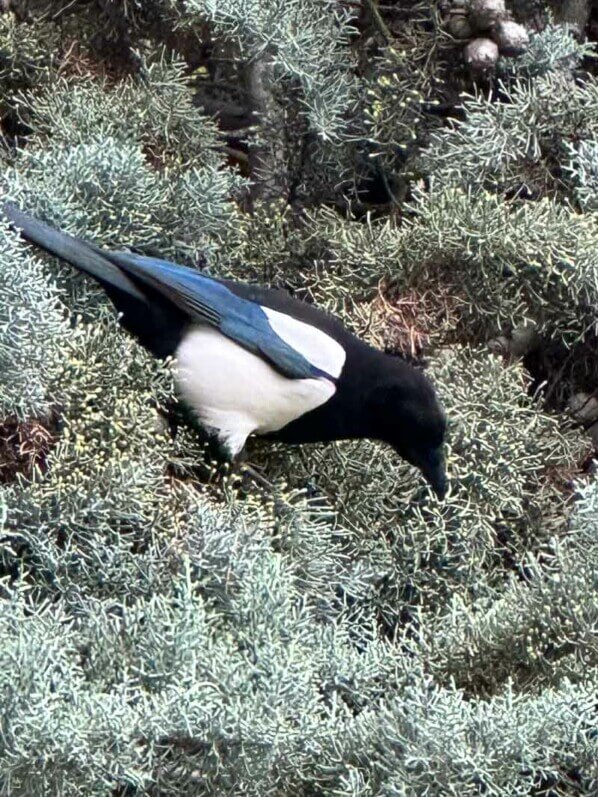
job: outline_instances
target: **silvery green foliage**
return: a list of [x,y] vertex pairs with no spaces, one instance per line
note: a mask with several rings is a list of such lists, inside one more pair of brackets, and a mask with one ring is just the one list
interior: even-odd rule
[[580,762],[583,771],[591,774],[597,751],[592,717],[595,704],[593,673],[589,673],[586,682],[580,685],[564,683],[561,689],[523,697],[508,689],[490,701],[470,702],[452,688],[438,689],[429,678],[415,676],[402,692],[400,700],[386,702],[378,712],[364,712],[356,721],[357,732],[351,740],[352,745],[365,752],[355,760],[363,763],[374,745],[374,750],[365,779],[358,766],[344,777],[345,793],[358,795],[389,794],[411,797],[430,793],[473,796],[485,792],[506,797],[524,797],[547,785],[569,784],[580,793],[590,794],[595,782],[591,776],[579,778],[576,767]]
[[[17,89],[45,83],[50,77],[51,69],[60,40],[60,32],[54,24],[41,22],[34,26],[19,24],[13,15],[4,13],[0,15],[0,35],[2,42],[2,51],[0,55],[0,86],[12,93]],[[9,98],[4,96],[1,101],[5,102]]]
[[219,232],[235,218],[227,200],[235,183],[234,177],[211,166],[193,166],[179,173],[162,173],[150,167],[141,145],[132,140],[121,142],[117,138],[97,136],[73,145],[57,143],[47,147],[31,147],[20,154],[17,168],[5,174],[4,183],[11,198],[49,223],[72,234],[86,237],[96,244],[117,247],[128,245],[146,249],[160,245],[163,254],[173,256],[178,252],[180,257],[209,253]]
[[558,185],[553,174],[555,160],[564,163],[567,155],[566,146],[572,138],[590,138],[598,125],[598,83],[590,77],[584,81],[574,82],[559,71],[529,80],[520,80],[503,87],[504,101],[497,101],[482,94],[465,98],[462,107],[465,119],[433,134],[429,147],[422,153],[420,169],[439,180],[473,188],[484,187],[493,191],[532,197],[558,194]]
[[[503,323],[516,325],[530,318],[546,333],[572,343],[596,327],[594,308],[598,299],[598,232],[592,213],[581,214],[569,205],[545,199],[535,202],[506,202],[500,195],[485,189],[473,190],[435,179],[426,191],[416,185],[407,215],[400,226],[389,219],[358,225],[325,211],[313,216],[325,253],[315,272],[304,275],[311,294],[332,310],[356,318],[352,306],[365,298],[374,296],[381,277],[392,283],[399,298],[411,289],[427,291],[430,285],[440,282],[454,318],[449,325],[460,338],[473,342],[487,341]],[[438,341],[446,331],[439,320],[427,319],[423,311],[417,319],[429,332],[432,341]]]
[[[172,0],[93,0],[89,2],[73,4],[72,0],[10,0],[10,7],[20,19],[24,18],[29,22],[34,21],[34,25],[45,24],[53,26],[60,37],[73,34],[80,42],[105,52],[108,42],[120,48],[119,57],[127,57],[127,50],[133,43],[133,37],[143,38],[153,34],[162,27],[164,31],[172,21]],[[50,55],[59,55],[60,39],[57,50]]]
[[[197,493],[184,537],[154,555],[154,566],[163,572],[160,588],[138,571],[139,595],[83,600],[65,612],[65,601],[31,604],[31,591],[16,592],[2,604],[1,621],[4,627],[0,684],[7,711],[0,750],[2,789],[12,795],[109,795],[114,788],[135,787],[141,794],[218,794],[233,785],[239,794],[256,796],[312,790],[326,793],[419,795],[435,787],[444,793],[477,794],[482,783],[500,797],[521,794],[546,781],[563,786],[574,776],[582,793],[589,794],[596,751],[593,714],[595,669],[587,666],[581,678],[527,693],[507,684],[488,699],[477,700],[426,672],[429,651],[412,640],[409,650],[378,637],[372,615],[347,612],[341,601],[323,611],[317,596],[303,580],[303,562],[294,549],[274,546],[297,524],[307,533],[311,521],[308,503],[279,494],[289,514],[271,526],[265,506],[236,504],[215,511]],[[557,640],[568,642],[572,628],[563,626]],[[581,519],[591,509],[587,496],[581,506]],[[452,606],[458,617],[464,607]]]
[[64,145],[75,145],[90,138],[105,137],[124,142],[135,141],[147,148],[147,154],[160,166],[167,165],[176,171],[194,161],[213,166],[220,164],[217,148],[219,143],[216,125],[200,113],[194,105],[185,64],[182,60],[159,51],[149,59],[141,60],[139,72],[116,83],[104,78],[81,77],[76,79],[55,76],[50,84],[33,93],[21,93],[18,97],[18,107],[22,117],[32,122],[35,140],[44,143],[59,141]]
[[0,231],[0,415],[4,417],[15,414],[20,417],[44,414],[48,408],[48,383],[58,367],[60,346],[66,336],[66,325],[56,286],[51,282],[40,261],[32,256],[5,223],[1,223]]
[[575,536],[575,542],[577,547],[581,550],[586,549],[591,556],[596,556],[595,544],[598,534],[598,485],[594,482],[580,488],[576,510],[572,519],[571,527]]
[[483,324],[491,315],[483,300],[484,294],[492,298],[499,322],[514,322],[517,316],[531,318],[548,333],[570,341],[581,338],[596,326],[594,308],[598,299],[598,274],[596,224],[591,215],[580,215],[570,202],[571,187],[589,211],[594,192],[591,141],[598,123],[598,84],[590,73],[573,80],[570,68],[577,65],[587,50],[560,28],[548,29],[533,40],[532,46],[545,53],[554,44],[554,60],[544,63],[540,56],[531,62],[544,67],[532,72],[515,64],[511,77],[500,85],[498,98],[480,93],[465,97],[462,107],[464,118],[433,133],[429,145],[421,152],[418,168],[432,184],[430,192],[415,194],[414,219],[407,227],[402,241],[402,261],[410,272],[426,279],[429,272],[425,263],[448,266],[447,279],[452,283],[457,274],[471,312],[466,324]]
[[[157,247],[167,256],[189,259],[214,255],[217,241],[238,216],[229,199],[244,183],[236,174],[222,170],[215,126],[195,109],[179,62],[159,60],[147,66],[140,76],[112,86],[104,81],[77,80],[68,82],[58,79],[46,90],[19,98],[20,113],[35,130],[29,147],[19,153],[14,167],[3,176],[7,194],[50,223],[76,235],[86,236],[99,245]],[[181,146],[187,157],[180,155]]]
[[594,637],[598,617],[598,602],[595,597],[598,585],[598,485],[594,483],[580,489],[579,502],[567,535],[561,539],[556,536],[546,540],[546,547],[537,555],[526,552],[524,578],[510,578],[494,600],[475,600],[469,608],[456,595],[443,618],[442,625],[427,624],[417,644],[427,648],[427,657],[438,676],[469,690],[493,692],[498,684],[509,681],[523,688],[533,678],[534,682],[553,687],[568,679],[572,683],[586,680],[589,671],[598,669],[598,646]]
[[567,74],[579,66],[584,58],[595,54],[595,48],[591,43],[584,41],[579,41],[571,30],[565,25],[547,25],[542,31],[531,34],[528,46],[521,56],[514,58],[501,58],[498,65],[499,73],[510,77],[529,78],[547,74],[551,72]]
[[448,101],[449,76],[454,70],[459,58],[459,50],[447,35],[439,3],[413,2],[407,8],[397,7],[398,22],[393,27],[393,37],[377,56],[367,88],[363,111],[372,153],[402,164],[402,169],[409,171],[408,163],[427,138],[428,132],[443,124],[434,114],[435,109]]
[[[9,570],[24,558],[29,569],[40,576],[37,587],[44,595],[46,590],[80,602],[90,589],[95,596],[110,595],[125,601],[128,589],[136,593],[136,580],[129,581],[131,567],[141,574],[145,569],[143,549],[150,539],[144,529],[151,528],[157,536],[164,527],[171,530],[178,516],[162,486],[166,461],[157,413],[172,391],[167,366],[161,367],[135,343],[117,330],[112,313],[101,307],[91,325],[80,323],[61,341],[60,356],[47,386],[47,394],[61,410],[61,433],[45,461],[51,477],[38,476],[29,483],[9,486],[4,493],[8,516],[4,532],[3,565]],[[136,544],[141,547],[139,560],[131,554]],[[152,581],[149,570],[145,577],[146,585]]]
[[589,330],[596,329],[596,317],[593,309],[598,298],[597,228],[591,215],[581,215],[570,208],[545,198],[537,202],[508,203],[496,194],[482,189],[476,192],[449,184],[434,184],[429,192],[416,194],[413,219],[402,230],[397,255],[401,268],[399,279],[425,284],[431,273],[442,271],[449,286],[464,298],[462,327],[474,336],[503,322],[517,323],[517,319],[531,319],[549,334],[570,341],[582,338]]
[[567,148],[570,156],[569,164],[566,168],[570,175],[579,204],[583,212],[598,211],[598,140],[584,139],[577,142],[569,144]]
[[290,91],[294,86],[299,87],[311,128],[325,138],[337,138],[344,131],[343,117],[351,110],[356,98],[356,86],[351,73],[351,57],[347,46],[352,27],[354,11],[349,5],[326,0],[216,0],[184,0],[184,7],[189,15],[205,19],[213,24],[215,32],[238,43],[245,59],[253,60],[263,57],[271,58],[278,76],[289,81]]

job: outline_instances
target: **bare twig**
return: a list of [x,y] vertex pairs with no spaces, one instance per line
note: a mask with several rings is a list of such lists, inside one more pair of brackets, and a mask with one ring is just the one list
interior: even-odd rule
[[241,162],[245,164],[249,162],[249,157],[247,153],[237,148],[225,145],[226,146],[221,147],[221,150],[234,160]]
[[393,35],[381,16],[376,0],[365,0],[365,4],[370,12],[373,21],[379,32],[383,35],[387,42],[391,42],[393,39]]
[[221,98],[214,97],[204,93],[198,92],[194,99],[195,104],[202,109],[206,115],[214,117],[218,121],[220,128],[226,131],[248,129],[256,120],[252,113],[251,109],[242,104]]
[[259,121],[258,135],[259,139],[257,144],[250,148],[249,160],[253,185],[251,198],[267,200],[275,199],[286,193],[288,180],[283,138],[279,130],[280,111],[273,95],[272,60],[265,52],[253,59],[246,66],[245,78],[252,111]]

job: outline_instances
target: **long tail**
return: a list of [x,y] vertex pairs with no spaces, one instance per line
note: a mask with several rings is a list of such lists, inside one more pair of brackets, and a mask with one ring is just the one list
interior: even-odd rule
[[122,272],[99,248],[59,231],[23,212],[13,204],[7,202],[2,205],[2,213],[21,233],[24,238],[47,252],[60,258],[93,277],[105,287],[111,286],[146,304],[147,300],[146,296],[127,275]]
[[173,304],[148,286],[138,284],[119,268],[117,263],[110,260],[119,256],[61,232],[23,212],[11,203],[0,204],[0,211],[21,233],[24,238],[47,252],[60,258],[92,277],[100,284],[120,314],[122,326],[137,338],[141,344],[158,357],[165,357],[175,353],[188,320]]

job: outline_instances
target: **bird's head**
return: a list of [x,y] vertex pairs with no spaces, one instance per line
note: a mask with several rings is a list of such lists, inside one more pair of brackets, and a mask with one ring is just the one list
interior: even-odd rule
[[434,388],[425,375],[416,369],[398,361],[396,373],[373,388],[370,400],[371,420],[375,438],[391,445],[401,457],[418,468],[441,500],[446,493],[447,481],[443,451],[446,432],[446,417],[438,401]]

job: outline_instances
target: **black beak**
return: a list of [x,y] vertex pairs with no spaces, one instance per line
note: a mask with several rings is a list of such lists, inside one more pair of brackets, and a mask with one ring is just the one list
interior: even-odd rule
[[446,473],[445,464],[442,448],[431,450],[421,461],[417,463],[424,477],[440,500],[443,500],[447,492],[448,484]]

